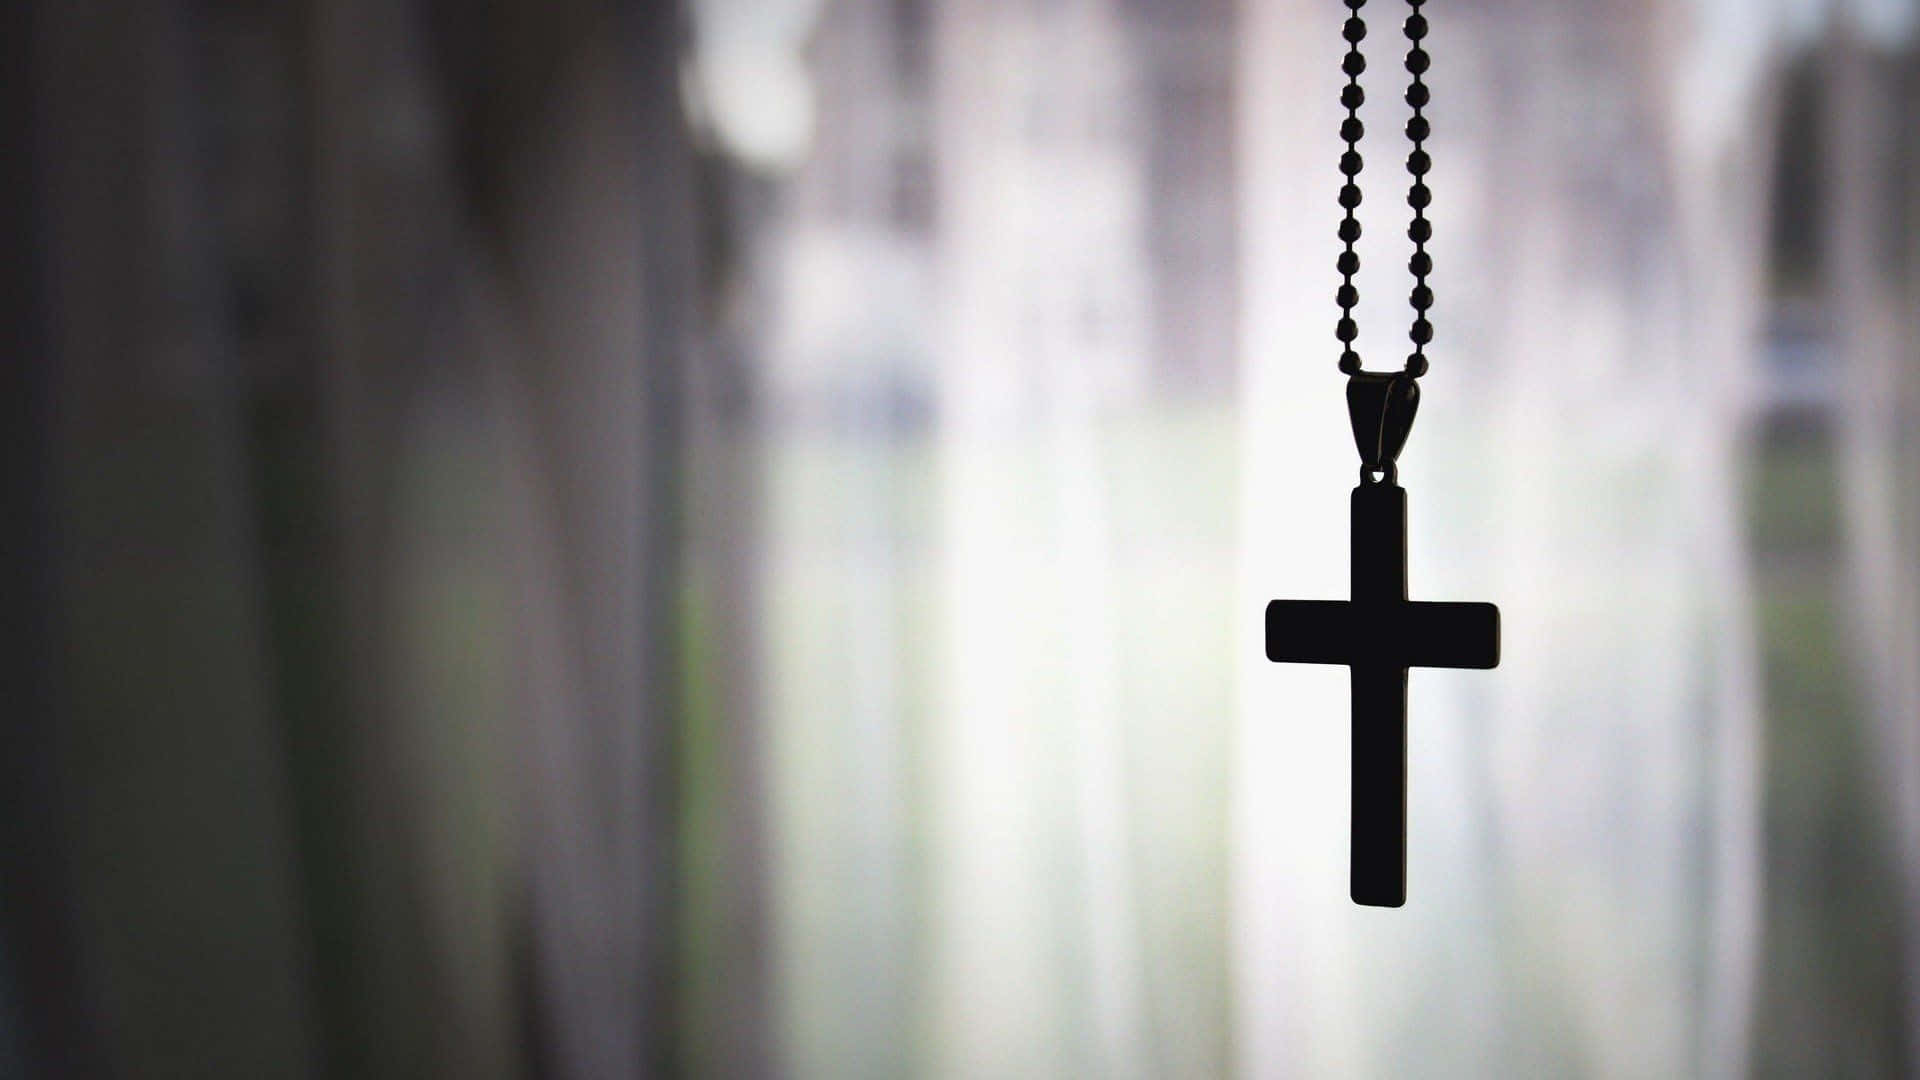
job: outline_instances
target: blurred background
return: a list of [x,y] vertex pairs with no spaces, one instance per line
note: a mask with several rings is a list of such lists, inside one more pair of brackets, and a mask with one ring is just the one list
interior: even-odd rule
[[[1458,0],[1433,6],[1437,335],[1423,414],[1405,458],[1416,596],[1499,602],[1508,633],[1501,669],[1412,676],[1410,906],[1388,913],[1347,903],[1346,672],[1265,663],[1260,613],[1270,597],[1344,597],[1351,448],[1332,338],[1342,6],[1332,0],[406,0],[21,0],[0,33],[7,356],[0,393],[0,584],[10,627],[0,667],[0,1076],[466,1077],[1917,1076],[1920,1070],[1920,56],[1914,0]],[[1401,5],[1372,4],[1361,348],[1374,368],[1397,367],[1406,347]]]

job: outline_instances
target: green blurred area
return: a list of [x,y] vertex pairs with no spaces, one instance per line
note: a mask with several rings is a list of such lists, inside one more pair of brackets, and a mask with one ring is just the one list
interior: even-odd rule
[[1762,428],[1748,473],[1750,521],[1763,670],[1765,775],[1764,784],[1765,917],[1754,1057],[1756,1074],[1765,1077],[1895,1077],[1912,1075],[1905,1030],[1904,932],[1899,857],[1858,687],[1862,676],[1844,632],[1845,562],[1833,436],[1828,424],[1791,419]]

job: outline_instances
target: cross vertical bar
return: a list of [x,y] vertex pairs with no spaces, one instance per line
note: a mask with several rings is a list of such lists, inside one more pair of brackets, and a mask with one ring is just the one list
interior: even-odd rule
[[1407,737],[1406,708],[1407,670],[1379,665],[1355,665],[1351,670],[1352,702],[1350,896],[1355,903],[1368,906],[1403,907],[1406,897]]
[[[1390,482],[1364,483],[1353,490],[1351,504],[1351,591],[1355,628],[1351,677],[1352,700],[1350,897],[1360,905],[1398,907],[1406,903],[1407,667],[1392,647],[1393,623],[1407,599],[1405,490]],[[1376,651],[1374,660],[1360,658],[1370,644]]]
[[[1407,491],[1390,482],[1362,484],[1354,489],[1351,500],[1350,569],[1351,601],[1359,608],[1389,608],[1408,602],[1407,559]],[[1362,615],[1363,631],[1383,629],[1377,625],[1393,618],[1385,610],[1373,615]]]

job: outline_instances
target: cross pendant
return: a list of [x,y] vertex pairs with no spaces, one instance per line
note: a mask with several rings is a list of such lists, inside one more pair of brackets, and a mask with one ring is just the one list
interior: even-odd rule
[[1499,661],[1499,611],[1493,604],[1412,602],[1407,599],[1406,540],[1406,493],[1389,475],[1383,480],[1365,480],[1351,494],[1351,601],[1270,601],[1265,617],[1266,655],[1271,662],[1349,665],[1351,670],[1352,714],[1350,896],[1359,905],[1397,907],[1405,903],[1407,752],[1406,692],[1409,667],[1493,669]]

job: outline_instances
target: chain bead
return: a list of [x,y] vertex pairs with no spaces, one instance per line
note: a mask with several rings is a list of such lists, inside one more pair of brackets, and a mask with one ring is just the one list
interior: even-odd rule
[[1431,223],[1423,219],[1416,219],[1410,226],[1408,232],[1409,238],[1419,245],[1430,241],[1432,232]]
[[1350,349],[1343,352],[1339,361],[1339,369],[1343,374],[1352,375],[1358,374],[1361,370],[1361,359],[1358,353]]
[[1432,273],[1432,259],[1428,253],[1421,251],[1414,254],[1410,260],[1409,265],[1410,272],[1416,276],[1424,278]]
[[1341,223],[1338,234],[1340,239],[1347,243],[1355,243],[1360,237],[1362,232],[1360,224],[1356,219],[1348,218]]
[[1430,68],[1430,58],[1424,49],[1416,46],[1408,52],[1406,59],[1406,69],[1417,76],[1423,74]]
[[1342,89],[1341,100],[1342,106],[1350,110],[1355,110],[1365,103],[1365,92],[1358,83],[1351,83]]
[[1410,302],[1417,312],[1424,312],[1433,306],[1433,293],[1430,287],[1423,284],[1415,286],[1410,295]]
[[1432,341],[1433,331],[1431,323],[1424,317],[1415,320],[1411,327],[1410,337],[1417,345],[1424,346]]
[[1356,51],[1348,53],[1343,63],[1343,70],[1348,76],[1356,77],[1366,71],[1366,62],[1364,56]]
[[1416,115],[1408,121],[1406,132],[1409,138],[1417,143],[1425,140],[1431,135],[1430,123],[1425,117]]
[[1431,167],[1431,158],[1424,150],[1415,150],[1409,156],[1407,166],[1409,172],[1416,176],[1423,176],[1429,172]]
[[1409,355],[1405,370],[1408,376],[1417,379],[1427,374],[1429,370],[1429,364],[1427,358],[1422,352],[1417,351]]
[[1404,26],[1405,34],[1410,40],[1418,41],[1426,37],[1429,28],[1427,21],[1424,16],[1416,12],[1408,17]]
[[1337,291],[1336,302],[1343,309],[1352,309],[1358,302],[1359,296],[1357,288],[1349,283],[1341,285]]
[[1357,274],[1361,265],[1358,255],[1352,251],[1345,251],[1339,255],[1336,266],[1339,272],[1346,276],[1351,276]]
[[1416,182],[1409,191],[1408,204],[1417,210],[1423,210],[1431,204],[1431,190],[1422,182]]
[[1356,339],[1358,335],[1357,325],[1351,317],[1344,317],[1339,320],[1336,330],[1336,337],[1344,343],[1350,343]]

